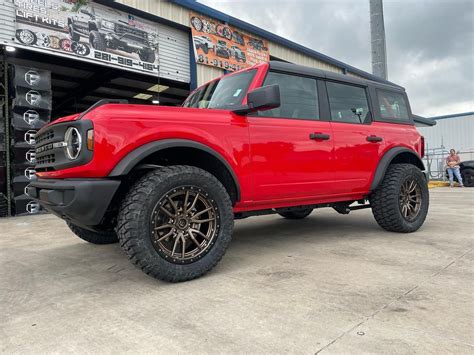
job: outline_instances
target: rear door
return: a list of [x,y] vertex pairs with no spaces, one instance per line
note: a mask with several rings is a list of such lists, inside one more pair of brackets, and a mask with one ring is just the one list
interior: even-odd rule
[[279,84],[281,94],[281,106],[275,109],[260,112],[255,116],[248,116],[250,134],[252,175],[254,179],[254,200],[259,202],[291,199],[293,204],[295,200],[327,195],[330,195],[334,180],[334,172],[333,141],[331,124],[326,117],[321,117],[318,93],[320,84],[315,78],[277,72],[269,72],[263,84],[268,85]]
[[372,123],[371,107],[367,87],[359,86],[341,82],[327,81],[326,83],[330,114],[333,130],[335,150],[335,159],[334,166],[337,182],[334,187],[334,192],[341,195],[368,191],[372,175],[376,168],[384,147],[384,137],[383,126]]

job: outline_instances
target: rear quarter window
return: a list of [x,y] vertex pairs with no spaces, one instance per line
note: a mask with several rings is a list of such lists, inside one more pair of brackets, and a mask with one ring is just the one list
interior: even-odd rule
[[406,96],[400,93],[384,90],[377,90],[377,98],[380,111],[380,115],[383,120],[403,121],[410,122],[410,117],[408,109],[408,105],[405,97]]

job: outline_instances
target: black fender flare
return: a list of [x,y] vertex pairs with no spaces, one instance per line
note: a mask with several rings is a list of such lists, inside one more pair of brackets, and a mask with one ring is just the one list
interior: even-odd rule
[[113,177],[122,176],[127,174],[142,160],[148,156],[159,151],[170,148],[194,148],[205,152],[211,155],[220,161],[225,166],[232,178],[236,188],[237,198],[238,202],[240,199],[240,185],[237,177],[234,171],[228,162],[217,152],[211,148],[201,143],[189,140],[179,139],[163,139],[165,140],[154,141],[141,146],[132,151],[125,156],[120,161],[109,174],[108,176]]
[[395,158],[401,154],[408,153],[416,164],[414,164],[422,170],[426,170],[425,169],[424,165],[419,155],[414,151],[410,149],[403,147],[395,147],[388,150],[383,156],[380,160],[375,173],[370,187],[370,191],[374,191],[379,185],[381,183],[390,164]]

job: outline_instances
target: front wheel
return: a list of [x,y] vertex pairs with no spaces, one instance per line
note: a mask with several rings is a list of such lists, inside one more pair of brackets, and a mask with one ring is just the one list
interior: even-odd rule
[[76,235],[82,239],[90,243],[95,244],[110,244],[118,242],[118,238],[115,232],[107,232],[101,233],[88,230],[73,224],[69,222],[66,222],[71,231]]
[[378,224],[383,228],[389,231],[405,233],[413,232],[419,229],[424,222],[428,211],[429,203],[429,193],[426,179],[421,170],[415,166],[410,164],[394,164],[389,166],[382,182],[370,196],[370,200],[373,214]]
[[100,51],[104,51],[104,53],[107,49],[107,44],[104,37],[97,31],[91,31],[89,37],[89,42],[93,49]]
[[176,282],[186,281],[202,276],[214,267],[224,255],[232,237],[233,221],[232,205],[228,194],[224,187],[214,176],[199,168],[188,166],[170,166],[153,170],[138,180],[131,188],[121,204],[118,219],[118,235],[120,243],[132,262],[148,274],[163,281]]
[[462,173],[462,174],[463,185],[466,187],[474,187],[474,170],[472,169],[465,169]]
[[154,63],[155,61],[155,53],[153,50],[145,48],[138,51],[138,53],[140,60],[145,61],[143,62]]

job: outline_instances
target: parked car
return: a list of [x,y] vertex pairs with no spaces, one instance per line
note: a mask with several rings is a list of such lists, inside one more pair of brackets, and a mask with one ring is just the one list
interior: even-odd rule
[[222,57],[228,59],[230,58],[230,54],[229,49],[227,46],[227,45],[226,41],[220,40],[217,41],[216,51],[216,55],[220,57]]
[[205,54],[206,54],[210,51],[208,50],[214,51],[214,44],[211,39],[207,36],[203,35],[199,36],[193,36],[196,49],[202,49]]
[[[465,161],[460,163],[460,171],[463,182],[464,187],[474,187],[474,160],[470,160],[472,161]],[[446,169],[446,178],[449,178],[449,176]],[[455,175],[453,180],[458,181]]]
[[118,49],[130,53],[137,53],[140,59],[145,62],[154,63],[155,59],[156,44],[154,42],[153,34],[149,34],[145,31],[136,27],[130,25],[123,21],[115,21],[106,19],[96,15],[93,7],[82,7],[78,12],[68,18],[68,27],[71,40],[78,42],[82,36],[87,37],[91,46],[95,49],[101,51],[105,51],[109,48],[114,49]]
[[229,52],[230,56],[235,58],[238,62],[246,62],[246,56],[245,52],[241,50],[238,46],[234,45],[230,47]]
[[120,243],[132,262],[148,274],[159,279],[174,282],[190,280],[204,275],[220,261],[231,241],[234,219],[276,213],[289,220],[297,220],[309,216],[315,208],[331,207],[343,215],[358,209],[371,208],[376,221],[385,230],[404,233],[413,232],[422,227],[428,211],[429,195],[422,161],[424,140],[415,128],[405,90],[399,86],[380,83],[281,62],[271,62],[256,65],[211,81],[192,92],[181,107],[124,104],[113,100],[103,100],[82,113],[63,118],[42,128],[36,136],[36,173],[39,178],[28,186],[27,193],[45,208],[65,220],[72,231],[83,240],[97,244]]

